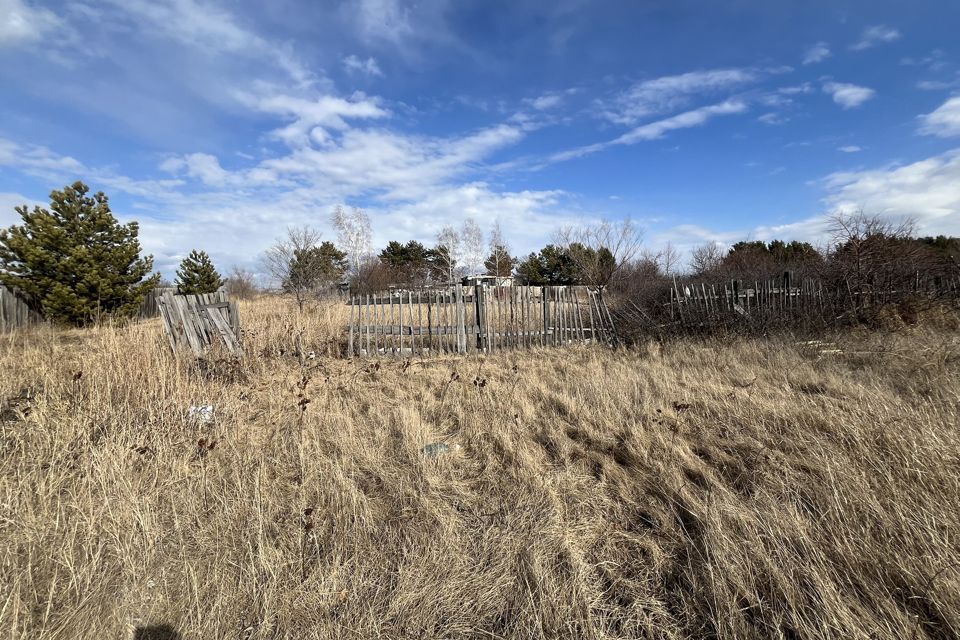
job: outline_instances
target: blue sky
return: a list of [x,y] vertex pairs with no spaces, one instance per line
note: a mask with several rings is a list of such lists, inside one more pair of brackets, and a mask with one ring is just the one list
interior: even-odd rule
[[684,253],[697,244],[778,237],[822,241],[827,214],[859,208],[886,217],[913,216],[921,233],[960,234],[960,3],[953,1],[662,2],[361,0],[347,2],[203,0],[115,0],[64,2],[0,0],[0,225],[16,223],[15,204],[46,202],[48,191],[78,179],[107,192],[119,217],[140,221],[142,242],[166,275],[191,248],[207,249],[224,270],[234,264],[255,266],[259,255],[288,225],[310,224],[335,237],[327,222],[334,204],[361,206],[371,214],[377,246],[391,239],[432,241],[441,227],[472,217],[486,229],[498,220],[516,253],[541,247],[563,225],[629,217],[642,227],[651,250],[670,242]]

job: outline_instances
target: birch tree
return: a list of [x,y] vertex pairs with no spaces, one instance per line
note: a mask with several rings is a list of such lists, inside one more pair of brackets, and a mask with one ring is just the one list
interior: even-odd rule
[[342,205],[337,205],[331,216],[331,222],[337,233],[338,246],[347,253],[351,272],[354,276],[360,273],[361,265],[372,255],[372,228],[369,216],[363,209],[354,207],[348,212]]

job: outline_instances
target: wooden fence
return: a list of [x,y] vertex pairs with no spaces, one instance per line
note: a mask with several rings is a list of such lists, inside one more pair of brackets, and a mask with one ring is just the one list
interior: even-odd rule
[[916,302],[954,299],[960,296],[960,277],[927,277],[919,273],[908,282],[900,282],[898,287],[891,283],[861,283],[858,287],[836,284],[829,286],[817,278],[803,278],[795,280],[788,271],[782,277],[769,280],[748,282],[737,280],[721,283],[686,282],[679,285],[675,279],[670,289],[669,320],[680,325],[695,326],[727,321],[763,325],[782,322],[818,324],[840,319],[851,313],[905,300]]
[[347,356],[395,355],[399,356],[443,353],[494,352],[509,349],[593,343],[615,343],[617,338],[612,319],[603,297],[596,289],[578,286],[539,287],[525,286],[456,285],[440,288],[389,291],[370,295],[351,295],[346,303],[351,306]]
[[137,317],[142,318],[151,318],[159,316],[159,299],[163,294],[168,293],[176,294],[176,287],[156,287],[148,292],[145,296],[138,312]]
[[176,353],[179,347],[187,347],[196,355],[201,355],[214,344],[222,343],[227,350],[235,355],[243,355],[240,343],[240,321],[236,302],[230,302],[225,292],[221,291],[212,294],[198,295],[176,295],[171,291],[164,291],[157,299],[158,308],[171,349]]
[[0,331],[10,331],[43,322],[43,317],[28,306],[26,302],[9,289],[0,283]]
[[721,284],[691,283],[680,285],[675,280],[670,292],[670,307],[671,319],[686,322],[724,315],[736,314],[742,316],[788,316],[795,312],[806,312],[813,308],[822,309],[824,297],[823,287],[819,280],[806,278],[794,283],[788,275],[782,278],[745,284],[740,279]]

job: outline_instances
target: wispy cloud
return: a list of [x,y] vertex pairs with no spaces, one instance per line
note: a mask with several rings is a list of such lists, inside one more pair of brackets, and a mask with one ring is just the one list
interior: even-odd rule
[[888,27],[883,25],[876,25],[865,28],[861,35],[859,40],[850,47],[853,50],[858,51],[867,49],[880,44],[893,42],[901,38],[901,34],[897,29]]
[[688,106],[694,97],[713,94],[730,90],[757,81],[762,73],[753,69],[730,68],[691,72],[678,75],[660,77],[635,84],[618,94],[611,100],[597,102],[597,112],[599,116],[617,124],[632,125],[649,116],[662,114]]
[[818,63],[828,58],[832,55],[828,45],[826,42],[818,42],[807,49],[805,53],[802,61],[804,65]]
[[23,0],[0,0],[0,47],[12,47],[42,41],[49,33],[62,26],[62,21],[55,13],[41,6],[36,7]]
[[371,56],[364,60],[355,55],[349,55],[343,59],[344,68],[350,73],[358,73],[369,76],[383,77],[383,73],[376,59]]
[[946,52],[941,49],[934,49],[928,55],[918,58],[908,56],[901,59],[901,64],[905,66],[912,66],[923,67],[932,72],[936,72],[948,66],[946,58]]
[[934,111],[921,117],[920,133],[941,137],[949,137],[960,136],[960,95],[949,99]]
[[559,106],[563,103],[564,99],[562,95],[557,93],[549,93],[530,99],[526,99],[522,102],[529,105],[536,110],[547,110],[555,108]]
[[405,39],[413,35],[414,31],[410,15],[410,10],[402,5],[398,0],[359,0],[350,6],[350,11],[355,17],[361,37],[369,41],[385,41],[395,44],[399,44]]
[[621,145],[631,145],[639,142],[659,139],[671,131],[700,126],[716,116],[743,113],[749,108],[745,101],[737,99],[731,99],[719,104],[711,105],[688,111],[660,120],[639,126],[612,140],[583,146],[554,154],[548,159],[552,162],[560,162],[592,154],[612,146]]
[[863,149],[859,146],[855,145],[845,145],[838,148],[839,151],[846,153],[854,153],[859,152]]
[[917,82],[915,86],[920,90],[929,91],[942,91],[960,86],[960,79],[955,80],[922,80]]
[[71,182],[78,179],[94,180],[104,186],[111,187],[132,195],[143,196],[158,196],[169,192],[171,188],[179,187],[184,183],[180,180],[137,180],[118,174],[111,169],[102,167],[92,167],[71,156],[61,154],[42,145],[22,144],[0,137],[0,167],[6,166],[14,168],[27,175],[39,178],[53,184]]
[[870,88],[848,83],[830,82],[826,82],[823,86],[823,91],[831,95],[835,103],[839,104],[844,109],[848,109],[857,107],[876,96],[876,91]]
[[756,119],[763,124],[772,125],[780,125],[785,123],[789,120],[781,114],[773,112],[769,112],[761,115]]
[[213,3],[194,0],[104,0],[115,9],[115,17],[125,17],[135,25],[144,38],[159,36],[203,51],[210,55],[221,54],[269,59],[299,85],[307,86],[316,81],[315,75],[292,51],[289,46],[271,41],[242,25],[236,16],[228,10]]

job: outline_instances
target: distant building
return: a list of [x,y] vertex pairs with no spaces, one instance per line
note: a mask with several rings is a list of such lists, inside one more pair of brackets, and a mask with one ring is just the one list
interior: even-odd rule
[[464,286],[471,286],[481,284],[492,286],[512,286],[514,281],[513,276],[498,276],[483,274],[464,276],[461,282]]

